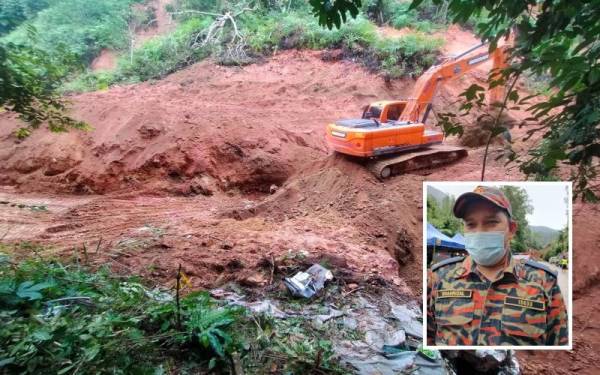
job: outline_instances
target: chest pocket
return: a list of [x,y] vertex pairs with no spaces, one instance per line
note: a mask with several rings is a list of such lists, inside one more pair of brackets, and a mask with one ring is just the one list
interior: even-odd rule
[[524,295],[510,296],[505,296],[502,314],[502,331],[507,337],[511,337],[514,344],[528,344],[535,345],[544,344],[543,340],[547,325],[546,302],[540,289],[540,294],[523,296]]
[[469,323],[473,320],[474,304],[472,298],[472,290],[452,290],[438,290],[435,300],[435,312],[436,324],[439,326],[462,326]]
[[462,345],[471,344],[470,332],[472,331],[472,324],[474,317],[474,306],[472,290],[440,289],[437,293],[434,304],[435,308],[436,333],[435,342],[438,345]]

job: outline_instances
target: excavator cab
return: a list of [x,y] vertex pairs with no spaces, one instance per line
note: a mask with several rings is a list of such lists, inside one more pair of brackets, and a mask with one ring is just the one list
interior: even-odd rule
[[362,119],[376,119],[380,123],[384,123],[392,121],[397,121],[400,117],[403,111],[406,106],[406,101],[382,101],[378,102],[375,102],[368,105],[363,108]]

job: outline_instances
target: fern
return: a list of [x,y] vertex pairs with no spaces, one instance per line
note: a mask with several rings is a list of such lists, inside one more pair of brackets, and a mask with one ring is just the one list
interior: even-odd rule
[[243,310],[236,308],[225,307],[215,308],[210,301],[208,295],[202,293],[195,299],[195,303],[188,311],[188,316],[185,325],[187,333],[190,337],[197,339],[200,344],[206,349],[211,350],[222,358],[231,351],[234,340],[231,335],[227,331],[233,323],[237,321]]

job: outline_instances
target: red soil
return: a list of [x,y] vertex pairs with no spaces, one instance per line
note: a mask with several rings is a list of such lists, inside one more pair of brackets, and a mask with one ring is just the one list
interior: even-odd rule
[[[142,274],[164,283],[169,282],[180,262],[196,287],[215,287],[233,279],[249,285],[266,285],[270,277],[265,261],[305,252],[310,259],[326,259],[359,281],[377,277],[389,287],[420,298],[421,291],[422,180],[478,180],[483,150],[474,148],[465,160],[442,168],[399,176],[380,183],[359,165],[342,157],[329,154],[322,131],[328,121],[358,115],[363,104],[375,99],[407,96],[411,82],[398,82],[389,87],[382,80],[350,62],[322,62],[318,52],[284,52],[263,63],[241,68],[216,66],[210,61],[202,62],[158,82],[112,88],[107,91],[72,96],[73,115],[91,124],[95,130],[55,135],[41,129],[20,143],[10,134],[18,124],[10,114],[0,114],[0,192],[0,222],[0,236],[6,242],[33,241],[51,245],[62,255],[78,254],[83,259],[82,244],[92,264],[111,264],[116,271]],[[594,249],[600,244],[600,215],[596,206],[578,205],[574,217],[574,352],[518,353],[527,373],[597,373],[600,322],[595,314],[600,257]],[[505,168],[503,162],[491,160],[485,177],[489,180],[523,180],[518,170]],[[449,106],[469,80],[454,82],[442,91],[436,105]],[[49,211],[37,211],[12,204],[46,205]],[[525,130],[515,130],[518,149],[528,148],[520,139]]]
[[109,71],[114,69],[117,65],[117,57],[115,52],[107,49],[101,51],[100,55],[99,55],[91,62],[90,68],[94,71]]

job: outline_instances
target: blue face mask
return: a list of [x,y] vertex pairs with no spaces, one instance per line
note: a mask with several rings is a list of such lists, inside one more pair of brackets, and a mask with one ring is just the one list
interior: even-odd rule
[[505,242],[505,232],[474,232],[472,233],[465,233],[465,245],[466,249],[476,263],[483,266],[491,266],[497,264],[504,257],[505,253],[504,240]]

